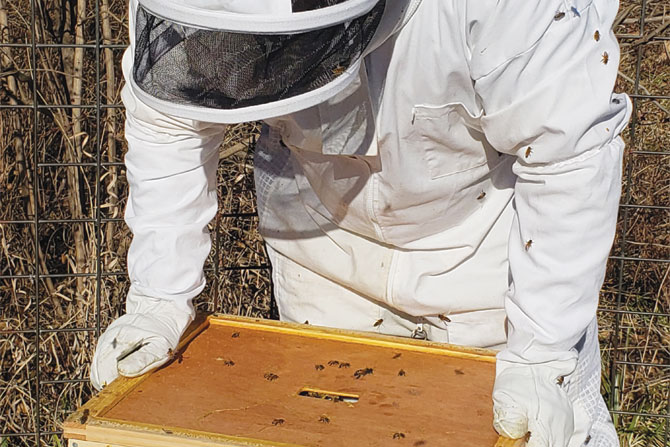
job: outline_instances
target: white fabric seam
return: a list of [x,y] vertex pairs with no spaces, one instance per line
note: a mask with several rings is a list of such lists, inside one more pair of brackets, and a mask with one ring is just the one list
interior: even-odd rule
[[293,13],[289,15],[281,16],[274,14],[252,14],[234,13],[194,7],[177,0],[140,0],[138,4],[156,16],[177,23],[197,28],[238,32],[252,32],[256,34],[294,33],[310,31],[343,23],[361,16],[372,10],[377,5],[377,0],[351,0],[332,6],[315,10]]

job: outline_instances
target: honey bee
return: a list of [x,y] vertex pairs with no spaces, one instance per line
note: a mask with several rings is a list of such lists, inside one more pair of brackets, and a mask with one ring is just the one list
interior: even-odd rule
[[486,192],[482,191],[477,198],[477,200],[481,200],[486,196]]
[[338,66],[332,69],[332,74],[335,76],[339,76],[344,73],[344,72],[346,69],[345,67],[338,65]]
[[607,65],[609,60],[609,56],[607,52],[603,52],[602,58],[601,61],[603,64]]
[[397,358],[401,357],[402,354],[401,353],[397,353],[391,358],[395,359],[399,359]]
[[332,360],[328,362],[328,365],[331,366],[337,366],[341,363],[340,362],[336,360]]
[[87,422],[90,412],[90,410],[88,409],[84,409],[80,418],[79,421],[81,424],[85,424]]
[[164,433],[169,434],[173,434],[173,431],[168,429],[163,428],[161,429]]
[[342,362],[339,364],[339,368],[348,368],[350,367],[350,363],[346,362]]
[[406,374],[405,370],[401,369],[400,369],[398,373],[398,377],[399,376],[403,377],[406,376]]
[[599,30],[596,30],[594,33],[593,37],[595,41],[599,41],[600,39],[600,35]]
[[183,361],[183,355],[180,353],[176,353],[170,348],[169,347],[167,354],[169,360],[171,360],[175,358],[177,358],[178,363],[182,363]]
[[285,422],[286,421],[282,418],[275,418],[277,419],[273,419],[272,424],[274,426],[279,426],[284,424]]
[[525,154],[525,158],[529,158],[533,151],[531,146],[530,146],[526,149]]
[[559,376],[556,381],[559,386],[562,386],[564,384],[565,378],[564,376]]
[[558,21],[564,18],[566,14],[564,13],[566,12],[559,12],[554,16],[554,20],[557,21]]
[[530,239],[525,243],[524,247],[526,251],[529,251],[533,244],[533,240],[531,239]]
[[330,418],[326,415],[321,415],[319,419],[319,422],[324,423],[330,423]]
[[373,374],[373,369],[371,368],[362,368],[364,369],[360,369],[356,370],[353,376],[357,379],[359,379],[367,375],[369,375]]
[[306,321],[302,324],[309,325],[309,321],[308,320],[304,320]]
[[451,323],[451,319],[447,317],[447,316],[443,314],[439,314],[438,317],[441,321],[448,323]]
[[227,366],[234,366],[235,364],[235,362],[231,360],[224,360],[224,365]]
[[416,441],[413,445],[415,447],[423,446],[427,444],[428,443],[424,440],[418,440],[420,441]]
[[373,325],[373,327],[378,327],[383,323],[383,319],[378,319]]
[[266,373],[264,376],[265,379],[269,381],[273,381],[279,378],[279,376],[273,373]]
[[455,369],[454,372],[457,375],[463,375],[465,374],[463,370],[459,369]]
[[318,365],[315,365],[315,370],[320,371],[324,369],[324,366],[320,364],[316,364]]
[[405,434],[401,432],[397,432],[393,434],[393,439],[403,439],[405,438]]
[[238,332],[233,332],[231,336],[233,338],[238,338],[240,335],[240,333]]

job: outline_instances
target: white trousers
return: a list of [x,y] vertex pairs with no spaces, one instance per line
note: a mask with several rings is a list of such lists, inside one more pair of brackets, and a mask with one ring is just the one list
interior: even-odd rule
[[444,316],[447,320],[410,315],[367,297],[326,278],[302,266],[276,251],[267,245],[268,253],[272,266],[272,276],[275,298],[279,309],[280,319],[284,321],[391,335],[424,339],[438,342],[472,346],[494,349],[503,349],[504,342],[493,344],[462,343],[459,336],[461,332],[468,332],[469,340],[489,338],[477,330],[477,326],[490,326],[493,321],[504,328],[504,314],[495,310],[471,312],[466,314]]

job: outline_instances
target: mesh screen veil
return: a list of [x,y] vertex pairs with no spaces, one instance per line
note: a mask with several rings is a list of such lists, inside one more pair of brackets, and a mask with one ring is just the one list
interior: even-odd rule
[[[133,82],[150,96],[173,103],[217,109],[233,110],[277,101],[310,92],[328,84],[344,73],[354,62],[361,58],[372,39],[384,13],[385,1],[381,1],[366,14],[344,23],[302,33],[286,34],[252,34],[194,28],[160,18],[141,6],[137,9]],[[344,0],[295,0],[291,3],[295,11],[326,7]]]
[[337,4],[342,3],[347,0],[292,0],[291,3],[293,12],[300,12],[312,10],[332,6]]

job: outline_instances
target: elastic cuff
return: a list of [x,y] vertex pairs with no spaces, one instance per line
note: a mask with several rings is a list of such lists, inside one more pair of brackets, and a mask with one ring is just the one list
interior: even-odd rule
[[156,289],[143,287],[137,284],[132,284],[128,293],[126,305],[126,313],[137,313],[140,307],[138,304],[144,299],[170,301],[176,310],[193,316],[195,312],[192,302],[193,298],[201,293],[205,286],[205,281],[203,280],[201,285],[190,291],[179,294],[169,293],[164,293]]

